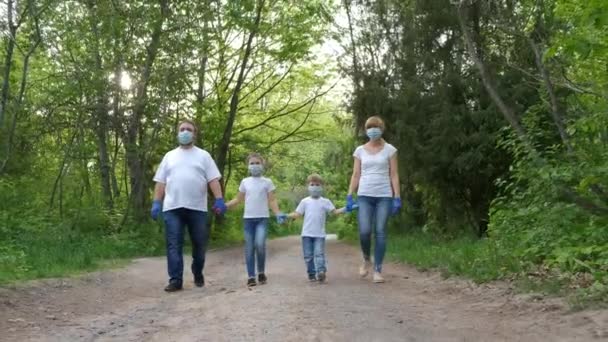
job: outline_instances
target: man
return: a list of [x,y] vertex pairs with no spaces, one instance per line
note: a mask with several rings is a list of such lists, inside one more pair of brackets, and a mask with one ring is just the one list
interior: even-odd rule
[[151,215],[155,221],[158,217],[162,208],[165,225],[165,230],[169,284],[165,287],[165,291],[172,292],[181,290],[183,286],[183,257],[182,252],[184,240],[184,227],[187,226],[192,244],[192,255],[193,259],[191,269],[194,276],[194,284],[198,287],[204,286],[203,270],[209,233],[207,222],[207,187],[211,189],[215,198],[213,209],[216,213],[223,214],[226,209],[219,180],[221,176],[215,162],[207,151],[194,146],[197,130],[193,121],[183,120],[178,126],[178,138],[179,146],[165,155],[153,179],[156,183]]

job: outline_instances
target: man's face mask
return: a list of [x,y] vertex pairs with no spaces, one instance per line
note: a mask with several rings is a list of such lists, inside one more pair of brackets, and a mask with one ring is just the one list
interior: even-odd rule
[[259,164],[254,163],[250,163],[248,166],[248,170],[251,175],[255,177],[257,177],[261,176],[264,170],[263,165],[258,163]]
[[321,196],[323,192],[323,189],[321,185],[316,184],[312,184],[308,186],[308,190],[311,197],[315,197],[316,198]]
[[382,131],[380,128],[376,127],[371,127],[367,129],[366,133],[367,135],[370,140],[375,140],[379,139],[382,135]]
[[180,145],[188,145],[192,143],[193,141],[193,136],[194,138],[193,132],[187,130],[183,130],[178,133],[178,141]]

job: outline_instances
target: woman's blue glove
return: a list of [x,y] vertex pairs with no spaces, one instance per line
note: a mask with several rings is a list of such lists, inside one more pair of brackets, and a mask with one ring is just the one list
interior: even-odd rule
[[226,206],[223,198],[216,198],[213,206],[212,209],[217,215],[223,215],[227,210],[227,206]]
[[161,212],[162,208],[162,201],[158,200],[154,200],[152,205],[151,212],[151,217],[153,220],[157,220],[158,217]]
[[353,199],[352,195],[347,195],[346,208],[346,212],[350,213],[351,212],[353,211],[355,203]]
[[394,198],[393,201],[392,210],[391,214],[394,215],[396,215],[400,210],[402,206],[402,202],[400,198]]

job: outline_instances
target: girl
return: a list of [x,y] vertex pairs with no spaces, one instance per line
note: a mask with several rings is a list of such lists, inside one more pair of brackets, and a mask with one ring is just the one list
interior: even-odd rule
[[268,281],[265,273],[266,239],[269,216],[269,208],[273,211],[277,218],[279,224],[283,223],[287,217],[280,212],[277,201],[274,194],[275,187],[272,181],[268,178],[262,176],[264,169],[264,160],[260,154],[256,153],[252,153],[247,157],[248,171],[251,176],[242,180],[237,197],[226,204],[229,210],[233,208],[240,203],[244,201],[244,226],[245,248],[245,258],[248,276],[247,286],[256,286],[256,258],[257,260],[257,280],[260,284],[264,284]]

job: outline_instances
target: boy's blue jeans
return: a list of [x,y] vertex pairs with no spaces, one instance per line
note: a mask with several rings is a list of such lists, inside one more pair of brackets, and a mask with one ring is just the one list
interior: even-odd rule
[[374,256],[374,271],[378,272],[382,272],[382,265],[386,248],[386,226],[392,207],[392,198],[388,197],[380,197],[358,196],[358,203],[359,207],[358,212],[359,232],[361,249],[365,260],[370,260],[372,233],[372,228],[374,228],[375,241]]
[[266,240],[268,222],[268,218],[244,218],[244,225],[245,249],[245,258],[248,276],[250,278],[254,278],[256,275],[255,270],[256,258],[257,256],[257,269],[258,273],[265,273]]
[[325,253],[325,237],[311,237],[303,236],[302,239],[303,254],[309,276],[314,275],[321,272],[326,272]]
[[192,260],[191,270],[195,277],[202,276],[205,260],[205,256],[209,235],[209,231],[206,220],[207,216],[206,212],[182,208],[162,212],[165,224],[165,231],[168,273],[171,283],[177,283],[180,287],[183,283],[183,256],[184,234],[184,227],[187,226],[192,244]]

